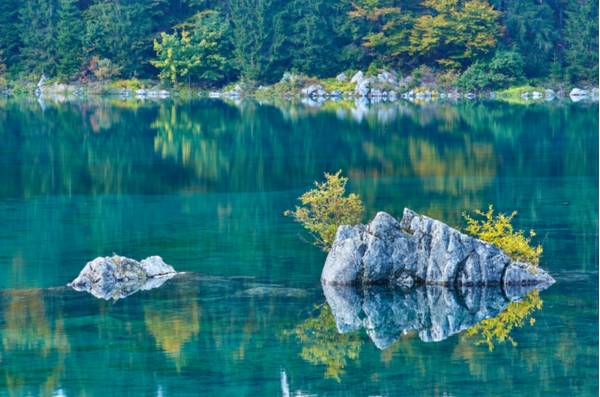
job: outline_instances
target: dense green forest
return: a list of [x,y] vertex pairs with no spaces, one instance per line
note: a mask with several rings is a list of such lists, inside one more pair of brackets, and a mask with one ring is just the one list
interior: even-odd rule
[[553,81],[598,83],[598,2],[594,0],[257,0],[1,0],[0,5],[0,74],[10,79],[39,78],[40,73],[65,81],[85,81],[118,78],[159,78],[170,83],[186,82],[206,86],[217,86],[240,80],[257,84],[273,83],[279,80],[286,70],[318,77],[329,77],[346,70],[392,68],[404,74],[426,67],[450,81],[467,80],[476,88],[506,86],[521,81]]

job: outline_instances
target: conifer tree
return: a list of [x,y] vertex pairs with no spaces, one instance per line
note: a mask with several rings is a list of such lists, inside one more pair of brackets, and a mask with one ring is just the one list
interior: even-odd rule
[[0,49],[3,53],[5,65],[11,67],[17,63],[21,44],[19,34],[19,12],[21,5],[21,0],[2,0],[0,3]]
[[19,35],[21,44],[20,59],[25,72],[36,73],[44,72],[48,75],[54,75],[56,71],[56,17],[57,15],[56,4],[54,0],[25,0],[19,12]]
[[598,39],[598,2],[595,0],[574,0],[569,2],[566,14],[565,39],[565,50],[566,72],[571,81],[586,80],[590,82],[598,83],[598,48],[599,44]]
[[243,79],[250,81],[271,81],[276,80],[269,73],[269,66],[271,62],[269,58],[272,41],[273,29],[273,8],[275,0],[230,0],[231,20],[233,27],[233,33],[235,48],[235,57]]
[[77,0],[59,0],[59,4],[57,28],[57,41],[56,45],[58,61],[57,68],[57,76],[64,78],[71,78],[79,69],[82,62],[82,48],[83,22],[81,14],[77,6]]

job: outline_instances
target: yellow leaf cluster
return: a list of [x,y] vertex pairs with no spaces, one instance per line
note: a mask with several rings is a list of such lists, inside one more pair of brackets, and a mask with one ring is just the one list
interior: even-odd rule
[[478,210],[474,212],[482,219],[475,219],[466,214],[463,215],[467,222],[466,232],[482,240],[495,245],[502,250],[514,260],[526,262],[536,265],[539,263],[539,259],[543,251],[541,245],[533,246],[530,241],[535,235],[535,231],[531,229],[527,236],[522,230],[515,231],[511,223],[517,213],[516,211],[508,215],[501,213],[494,217],[494,209],[491,204],[485,212]]
[[346,186],[348,178],[341,176],[341,170],[334,174],[325,173],[325,182],[315,182],[316,188],[310,190],[299,197],[302,206],[296,206],[295,210],[289,210],[284,213],[303,225],[315,238],[315,244],[328,251],[334,241],[337,230],[340,225],[353,225],[359,223],[362,219],[364,207],[358,195],[353,193],[346,196]]

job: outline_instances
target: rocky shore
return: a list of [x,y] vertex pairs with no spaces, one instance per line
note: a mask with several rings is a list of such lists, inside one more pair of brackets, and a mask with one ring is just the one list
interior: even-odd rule
[[241,83],[235,84],[222,90],[209,92],[209,96],[215,98],[223,97],[230,98],[239,98],[247,96],[268,97],[301,98],[315,102],[323,102],[329,100],[352,99],[367,99],[373,102],[404,100],[415,101],[451,100],[498,99],[502,100],[517,99],[524,102],[547,101],[564,98],[569,98],[575,102],[585,100],[598,101],[598,87],[574,88],[569,89],[563,86],[559,87],[536,87],[524,86],[513,89],[495,91],[473,92],[466,92],[450,85],[439,83],[433,75],[422,78],[418,80],[411,76],[401,77],[393,71],[382,70],[373,74],[359,71],[350,76],[340,72],[334,79],[316,79],[290,73],[285,73],[279,82],[270,86],[260,86],[254,90],[250,90]]
[[393,71],[381,70],[373,73],[358,71],[350,75],[341,72],[335,78],[323,79],[312,78],[287,72],[283,76],[280,81],[272,85],[258,87],[241,82],[229,85],[219,90],[208,91],[200,88],[187,86],[167,87],[157,81],[147,80],[141,81],[136,79],[126,80],[68,83],[50,82],[43,75],[37,83],[29,82],[14,82],[6,87],[0,87],[0,95],[10,96],[19,95],[33,95],[58,101],[70,98],[83,98],[87,96],[106,96],[120,99],[161,100],[173,97],[183,97],[187,98],[200,97],[239,99],[244,98],[269,99],[298,99],[311,105],[317,105],[326,101],[349,100],[375,102],[390,102],[401,100],[425,102],[441,100],[459,100],[494,99],[525,103],[569,99],[574,102],[585,101],[598,101],[598,87],[570,87],[563,85],[552,87],[521,86],[498,91],[466,92],[441,81],[433,74],[416,78],[410,75],[402,77]]

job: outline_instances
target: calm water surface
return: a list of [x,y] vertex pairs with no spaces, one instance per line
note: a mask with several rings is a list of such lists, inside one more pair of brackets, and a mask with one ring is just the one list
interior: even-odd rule
[[[418,105],[403,103],[363,107],[325,105],[321,110],[299,105],[230,104],[218,101],[166,102],[104,101],[61,104],[0,100],[0,395],[95,395],[274,395],[469,396],[473,395],[580,396],[598,394],[598,104],[509,105],[498,103],[473,103]],[[381,209],[400,217],[404,206],[462,227],[461,213],[493,204],[503,212],[518,211],[517,226],[535,229],[544,247],[542,264],[558,282],[538,296],[543,303],[510,333],[511,340],[479,344],[482,338],[462,332],[437,343],[425,343],[410,332],[382,351],[377,348],[364,331],[338,335],[318,280],[326,254],[307,243],[301,227],[281,215],[324,172],[340,169],[352,179],[349,188],[363,197],[369,217]],[[63,288],[92,257],[116,253],[136,258],[157,254],[188,276],[168,281],[161,289],[137,293],[122,301],[107,302]],[[263,286],[261,295],[242,292]]]

